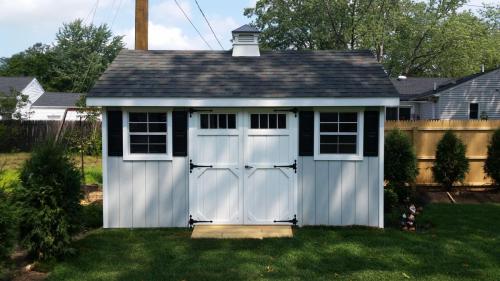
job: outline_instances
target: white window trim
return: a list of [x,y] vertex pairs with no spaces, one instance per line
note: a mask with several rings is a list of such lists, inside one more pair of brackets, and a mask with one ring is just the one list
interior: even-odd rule
[[[480,120],[481,118],[481,107],[479,102],[469,102],[468,105],[468,116],[467,116],[469,120]],[[470,118],[470,112],[471,104],[476,104],[478,105],[478,109],[477,114],[478,114],[477,118]]]
[[[139,108],[137,109],[131,108],[122,109],[123,145],[123,160],[128,161],[140,161],[149,160],[153,161],[172,160],[172,111],[169,109],[145,109]],[[129,112],[163,112],[167,113],[167,153],[163,154],[132,153],[130,152],[129,131]]]
[[[361,109],[330,109],[326,110],[318,110],[314,112],[314,160],[322,160],[345,161],[359,161],[363,160],[363,143],[364,135],[363,137],[364,119],[364,111]],[[319,154],[320,138],[320,113],[325,113],[327,112],[357,112],[358,121],[357,132],[357,154]]]

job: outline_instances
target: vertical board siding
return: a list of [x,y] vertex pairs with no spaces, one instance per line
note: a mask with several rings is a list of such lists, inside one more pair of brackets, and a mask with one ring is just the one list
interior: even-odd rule
[[122,157],[108,157],[108,206],[107,214],[109,228],[173,227],[187,227],[188,214],[187,193],[187,160],[183,157],[174,157],[174,161],[123,161]]
[[379,201],[379,191],[381,187],[379,181],[379,157],[366,157],[361,161],[314,161],[314,157],[299,157],[298,186],[299,193],[298,204],[300,225],[361,225],[378,227]]

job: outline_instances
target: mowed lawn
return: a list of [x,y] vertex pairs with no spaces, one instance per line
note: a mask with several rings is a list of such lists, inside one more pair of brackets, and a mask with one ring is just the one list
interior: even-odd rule
[[433,223],[431,230],[418,233],[405,233],[396,229],[338,228],[321,227],[297,229],[293,239],[243,240],[191,240],[189,229],[133,230],[98,230],[76,243],[77,255],[54,265],[49,276],[49,280],[310,280],[496,280],[500,280],[500,204],[464,205],[436,204],[427,207],[419,220]]

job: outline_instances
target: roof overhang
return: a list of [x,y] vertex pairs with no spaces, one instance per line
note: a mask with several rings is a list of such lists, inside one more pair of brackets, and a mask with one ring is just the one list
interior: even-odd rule
[[355,106],[399,106],[399,97],[376,97],[364,98],[360,97],[342,98],[311,98],[307,97],[297,98],[168,98],[124,97],[87,97],[86,102],[87,106],[124,106],[122,107],[132,106],[156,107],[160,106],[171,107],[292,107],[310,107]]

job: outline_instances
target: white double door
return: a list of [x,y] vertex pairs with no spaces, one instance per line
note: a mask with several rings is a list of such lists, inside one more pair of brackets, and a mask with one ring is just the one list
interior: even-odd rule
[[297,145],[297,118],[294,113],[281,111],[265,110],[212,110],[200,111],[192,113],[189,122],[189,159],[190,163],[189,182],[189,207],[192,218],[199,221],[211,221],[215,224],[274,224],[293,219],[297,206],[297,174],[296,163],[298,150]]

